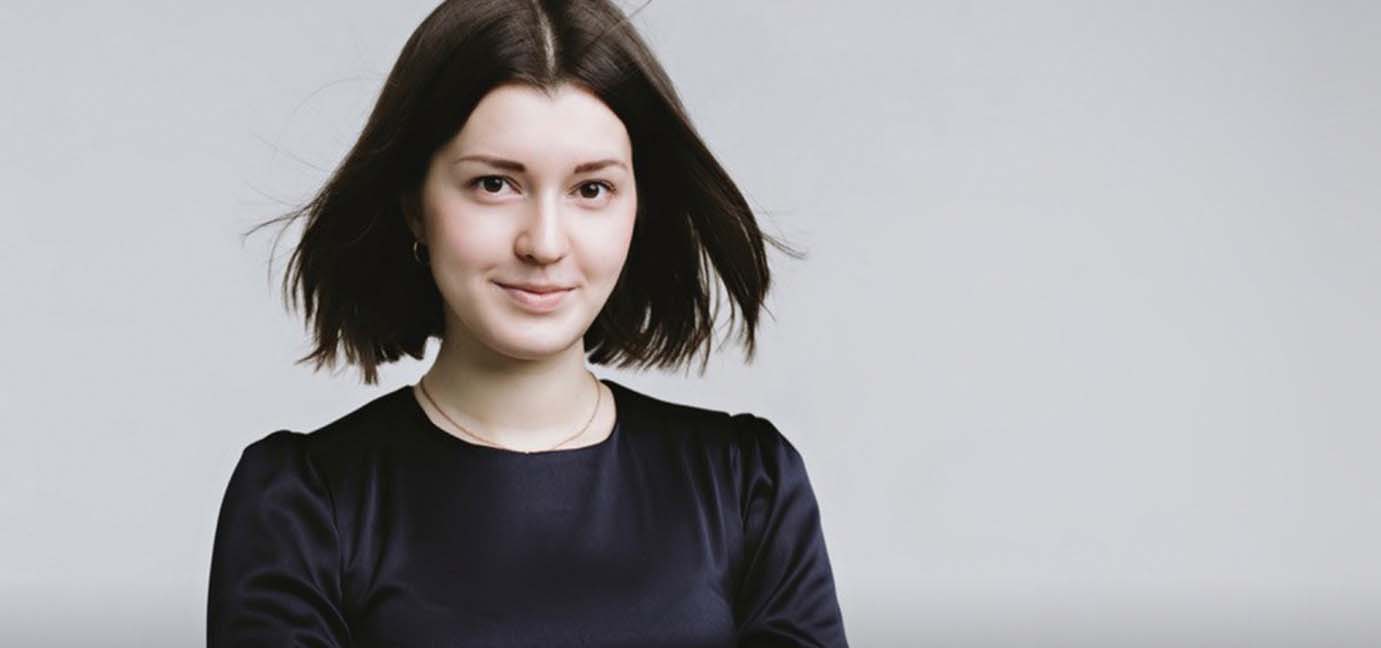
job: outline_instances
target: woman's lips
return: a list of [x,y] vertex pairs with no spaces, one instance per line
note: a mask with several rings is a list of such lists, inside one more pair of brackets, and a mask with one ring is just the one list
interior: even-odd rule
[[562,304],[567,294],[571,292],[573,288],[540,293],[509,286],[495,282],[496,286],[500,287],[515,303],[529,311],[542,313],[554,311]]

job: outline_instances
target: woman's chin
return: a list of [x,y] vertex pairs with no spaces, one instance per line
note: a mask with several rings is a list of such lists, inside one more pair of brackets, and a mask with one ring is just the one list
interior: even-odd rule
[[526,360],[537,360],[564,352],[574,344],[581,344],[583,336],[578,335],[572,336],[564,331],[527,331],[525,335],[521,330],[515,334],[511,331],[492,339],[495,350],[509,357]]

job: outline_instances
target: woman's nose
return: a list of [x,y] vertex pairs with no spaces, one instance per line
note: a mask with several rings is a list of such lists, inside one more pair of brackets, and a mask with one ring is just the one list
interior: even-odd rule
[[547,264],[560,260],[567,254],[568,243],[562,220],[560,197],[544,195],[532,202],[515,243],[515,253],[536,263]]

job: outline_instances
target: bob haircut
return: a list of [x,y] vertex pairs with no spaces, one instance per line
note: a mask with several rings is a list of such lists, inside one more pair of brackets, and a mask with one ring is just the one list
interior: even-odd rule
[[549,94],[563,83],[576,84],[602,100],[621,120],[629,133],[639,199],[628,257],[608,301],[584,335],[585,350],[594,364],[676,367],[703,348],[700,374],[708,361],[718,307],[707,265],[711,265],[731,297],[730,328],[741,308],[746,362],[753,361],[757,320],[771,281],[763,241],[798,259],[805,255],[760,230],[744,197],[698,135],[668,77],[622,11],[607,0],[445,0],[426,17],[405,44],[355,145],[309,203],[250,229],[305,216],[306,223],[283,278],[285,304],[302,307],[315,339],[315,349],[295,362],[335,367],[338,350],[362,372],[364,384],[376,384],[379,365],[407,355],[422,360],[429,337],[444,337],[443,302],[430,270],[414,260],[408,217],[420,218],[420,190],[433,155],[459,132],[477,103],[499,83],[522,82]]

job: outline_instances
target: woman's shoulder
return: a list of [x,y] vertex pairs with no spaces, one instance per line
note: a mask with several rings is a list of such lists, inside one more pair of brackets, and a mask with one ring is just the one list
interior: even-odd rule
[[323,465],[363,456],[374,452],[399,437],[399,432],[406,427],[408,412],[400,398],[410,395],[405,386],[376,396],[315,427],[297,429],[281,427],[260,436],[247,444],[242,451],[242,460],[255,464],[276,464],[295,460],[303,465]]
[[641,434],[650,430],[677,438],[684,438],[711,445],[720,446],[735,452],[748,452],[758,455],[764,453],[795,452],[795,449],[771,419],[755,411],[736,411],[692,404],[655,396],[614,382],[608,381],[623,391],[621,404],[629,409],[622,417]]

